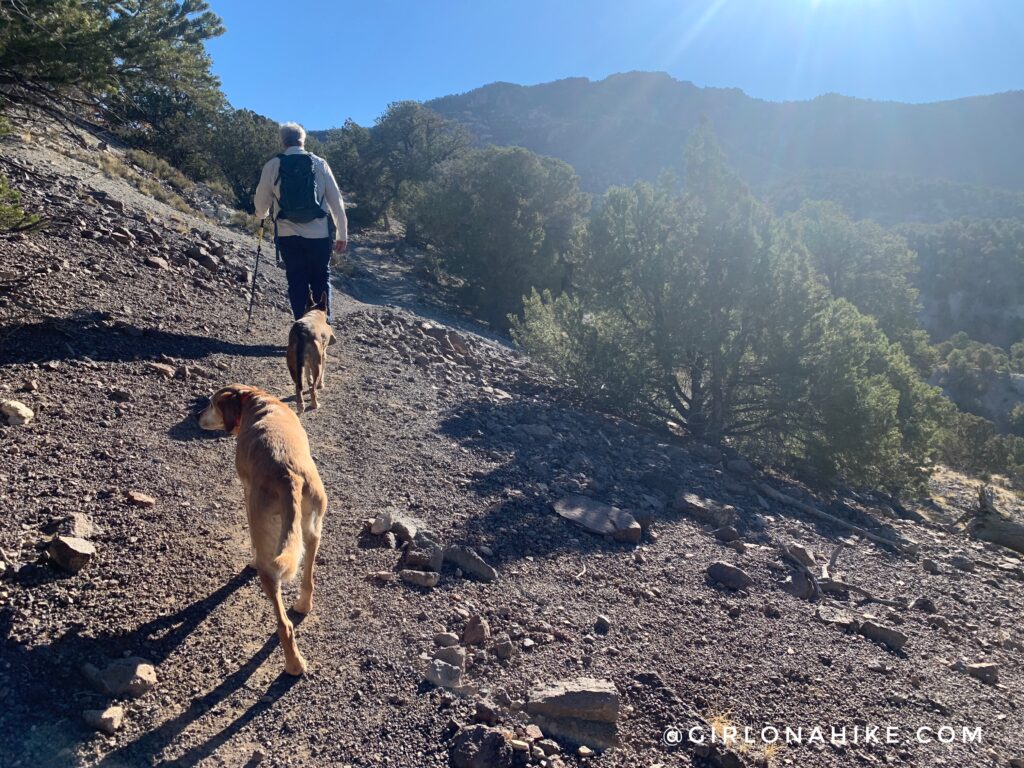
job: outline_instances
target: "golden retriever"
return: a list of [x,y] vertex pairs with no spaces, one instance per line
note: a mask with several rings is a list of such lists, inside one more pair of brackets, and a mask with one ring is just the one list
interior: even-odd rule
[[307,436],[297,416],[282,402],[264,391],[240,384],[232,384],[217,391],[199,418],[199,425],[205,430],[224,430],[237,436],[235,465],[244,490],[245,504],[254,556],[253,565],[258,572],[263,590],[275,607],[280,641],[285,655],[285,671],[292,675],[302,675],[307,666],[295,643],[294,628],[286,613],[281,597],[281,582],[294,578],[305,553],[304,569],[299,596],[292,609],[304,615],[311,610],[314,585],[313,571],[328,499],[310,452]]
[[302,414],[305,408],[303,398],[303,376],[308,372],[310,388],[311,409],[319,408],[318,390],[323,388],[327,354],[326,347],[337,342],[335,335],[327,320],[327,293],[323,294],[319,302],[315,302],[311,292],[307,301],[306,312],[301,318],[293,323],[289,335],[286,359],[289,372],[294,383],[298,414]]

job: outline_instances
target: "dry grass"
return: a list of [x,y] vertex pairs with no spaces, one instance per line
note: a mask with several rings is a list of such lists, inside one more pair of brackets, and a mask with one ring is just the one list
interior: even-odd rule
[[[709,717],[708,721],[714,738],[736,752],[751,760],[754,764],[771,768],[778,763],[784,751],[784,746],[781,742],[769,743],[750,743],[744,739],[744,727],[733,720],[731,712],[723,712]],[[759,738],[761,734],[757,731],[751,733],[755,738]]]
[[92,162],[109,178],[121,178],[130,183],[145,195],[164,203],[183,213],[195,213],[192,207],[181,197],[158,182],[142,175],[121,160],[116,155],[106,152],[79,155],[79,159],[85,159]]

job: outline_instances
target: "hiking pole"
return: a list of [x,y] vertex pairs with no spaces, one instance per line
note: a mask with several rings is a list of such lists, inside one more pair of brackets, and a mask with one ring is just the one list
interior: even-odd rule
[[255,264],[250,292],[250,299],[246,329],[248,333],[251,329],[251,324],[256,288],[261,251],[264,237],[264,225],[265,219],[261,219],[258,231],[258,243]]

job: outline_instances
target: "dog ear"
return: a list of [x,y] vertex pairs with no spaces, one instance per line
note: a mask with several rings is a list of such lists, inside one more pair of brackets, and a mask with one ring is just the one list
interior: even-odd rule
[[220,394],[215,400],[215,404],[221,414],[225,430],[229,433],[234,433],[240,424],[242,405],[242,398],[239,392],[226,391]]
[[308,295],[305,309],[306,313],[312,309],[316,308],[316,304],[312,290],[310,288]]
[[335,344],[337,341],[336,336],[333,329],[330,329],[329,337],[328,342],[328,346]]
[[319,301],[316,308],[321,310],[326,311],[328,304],[328,292],[323,292]]

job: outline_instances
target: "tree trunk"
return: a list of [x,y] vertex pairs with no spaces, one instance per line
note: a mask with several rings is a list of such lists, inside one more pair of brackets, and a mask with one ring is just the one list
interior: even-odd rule
[[1024,554],[1024,524],[1015,522],[1004,516],[995,508],[991,492],[983,487],[979,489],[979,501],[978,508],[968,522],[967,529],[974,538],[997,544],[1020,553]]

